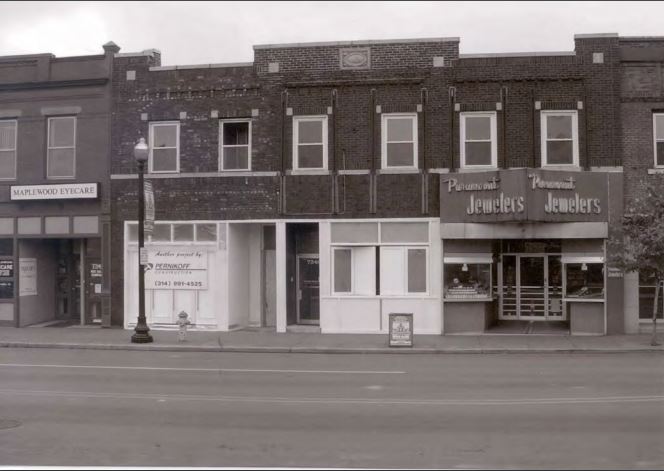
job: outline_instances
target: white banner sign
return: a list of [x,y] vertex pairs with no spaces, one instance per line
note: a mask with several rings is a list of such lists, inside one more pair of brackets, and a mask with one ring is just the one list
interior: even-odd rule
[[208,252],[197,248],[187,247],[168,246],[159,248],[153,247],[147,248],[148,259],[145,269],[145,285],[147,289],[203,290],[208,288],[208,269],[207,264]]
[[155,204],[153,187],[151,181],[144,181],[144,199],[145,207],[144,230],[147,235],[151,235],[154,229],[155,211]]
[[27,185],[11,186],[10,195],[10,200],[38,200],[61,199],[93,199],[98,197],[98,183],[82,183],[80,184],[66,184],[44,185]]
[[19,258],[19,296],[24,296],[37,295],[37,259],[33,258]]

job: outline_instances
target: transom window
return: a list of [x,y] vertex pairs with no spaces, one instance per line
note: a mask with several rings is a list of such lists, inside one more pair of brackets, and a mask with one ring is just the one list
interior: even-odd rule
[[48,119],[48,137],[47,160],[47,178],[71,178],[75,177],[75,154],[76,132],[76,118],[70,116],[66,117],[53,117]]
[[579,166],[578,133],[577,111],[541,111],[541,127],[542,145],[541,149],[542,159],[542,166]]
[[13,120],[6,120],[4,121],[0,121],[0,179],[16,179],[16,153],[17,131],[17,121]]
[[664,168],[664,113],[658,113],[653,115],[653,125],[654,147],[654,161],[655,167]]
[[246,170],[250,170],[251,166],[251,120],[225,120],[220,122],[220,169],[223,171]]
[[460,114],[460,124],[461,146],[460,150],[461,160],[461,168],[483,168],[488,167],[493,168],[497,168],[497,139],[496,112],[469,112]]
[[180,126],[179,122],[159,122],[155,123],[150,123],[150,147],[149,172],[153,173],[168,172],[179,172],[179,134]]
[[298,116],[293,118],[293,137],[294,141],[293,150],[293,169],[298,170],[309,170],[311,169],[326,170],[328,165],[328,127],[327,116]]
[[417,113],[391,113],[382,115],[382,168],[417,168],[417,151],[418,147],[417,134]]

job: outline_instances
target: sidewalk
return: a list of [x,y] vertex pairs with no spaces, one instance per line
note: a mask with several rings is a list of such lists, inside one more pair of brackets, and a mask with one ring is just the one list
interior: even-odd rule
[[[150,344],[133,344],[130,340],[133,331],[118,328],[80,327],[75,326],[64,328],[50,327],[0,328],[0,347],[11,348],[52,348],[75,349],[128,350],[223,352],[301,353],[400,353],[404,354],[425,353],[570,353],[578,352],[605,353],[634,352],[664,352],[664,346],[650,346],[650,335],[576,336],[556,335],[510,335],[506,334],[464,335],[414,335],[413,348],[389,348],[387,334],[358,334],[276,333],[272,330],[242,330],[230,332],[212,332],[200,331],[188,332],[186,341],[178,342],[177,331],[150,331],[155,341]],[[664,334],[660,334],[660,342],[664,342]]]

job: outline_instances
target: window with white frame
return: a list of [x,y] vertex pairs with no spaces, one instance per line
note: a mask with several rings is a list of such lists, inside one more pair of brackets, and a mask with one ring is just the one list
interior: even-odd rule
[[220,121],[220,169],[224,171],[251,170],[251,121],[246,119],[241,120],[226,120]]
[[47,166],[47,178],[71,178],[75,177],[75,158],[76,136],[76,118],[71,116],[64,117],[53,117],[48,119]]
[[664,113],[655,113],[653,116],[653,134],[654,164],[656,168],[664,168]]
[[327,170],[328,164],[328,125],[327,116],[295,116],[293,119],[293,170]]
[[382,246],[380,250],[380,293],[384,295],[397,295],[418,294],[427,293],[427,247],[389,246]]
[[332,290],[334,294],[353,295],[376,295],[376,246],[352,246],[350,247],[333,247],[333,254],[332,268],[333,274],[332,280],[333,282]]
[[496,112],[465,112],[460,115],[460,145],[461,168],[497,168],[497,135]]
[[418,141],[417,136],[417,113],[390,113],[382,115],[381,137],[382,151],[382,169],[395,168],[417,168]]
[[150,146],[149,173],[172,172],[179,172],[179,138],[180,122],[154,122],[150,124]]
[[578,118],[577,111],[541,111],[541,144],[542,166],[579,166],[578,128]]
[[16,179],[16,154],[17,132],[17,120],[4,120],[0,122],[0,179]]

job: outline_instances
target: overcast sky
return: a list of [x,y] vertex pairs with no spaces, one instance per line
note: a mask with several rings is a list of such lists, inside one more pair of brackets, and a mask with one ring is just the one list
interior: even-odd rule
[[460,52],[464,53],[574,50],[573,35],[577,33],[595,33],[614,32],[624,36],[664,35],[664,3],[660,2],[22,2],[0,1],[0,56],[50,52],[58,56],[65,56],[102,53],[101,45],[112,40],[128,53],[156,47],[162,52],[162,65],[253,61],[252,45],[277,43],[439,37],[461,37]]

